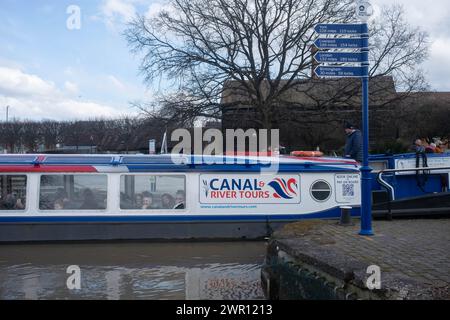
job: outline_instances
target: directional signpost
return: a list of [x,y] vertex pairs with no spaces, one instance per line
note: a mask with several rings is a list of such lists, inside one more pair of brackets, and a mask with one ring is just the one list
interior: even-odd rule
[[368,126],[369,122],[368,116],[369,74],[369,62],[368,58],[369,48],[369,38],[367,20],[371,13],[371,5],[366,1],[362,0],[358,0],[356,11],[358,17],[362,23],[354,24],[319,24],[315,26],[315,31],[323,37],[317,39],[314,43],[319,50],[329,50],[327,51],[320,51],[313,57],[317,62],[327,64],[318,66],[314,71],[318,77],[353,77],[362,79],[362,102],[363,144],[363,163],[361,168],[362,178],[361,224],[361,229],[359,234],[367,236],[373,235],[372,227],[371,198],[371,169],[368,160],[369,130]]
[[362,38],[319,38],[314,42],[315,46],[319,49],[359,49],[368,48],[368,39]]
[[315,54],[314,58],[317,62],[322,63],[360,63],[368,60],[368,52],[359,52],[355,53],[345,52],[319,52]]
[[363,77],[367,72],[367,67],[365,66],[354,67],[346,66],[338,66],[340,67],[332,66],[320,66],[315,69],[316,76],[317,75],[320,77]]
[[333,34],[354,35],[358,35],[368,33],[367,25],[363,24],[319,24],[315,26],[315,31],[320,34]]

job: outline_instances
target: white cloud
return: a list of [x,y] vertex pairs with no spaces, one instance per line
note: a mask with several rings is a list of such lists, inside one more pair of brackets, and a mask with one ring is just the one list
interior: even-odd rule
[[421,0],[372,0],[371,3],[375,6],[380,6],[398,4],[403,6],[407,14],[408,21],[413,25],[420,26],[429,31],[440,28],[440,22],[445,22],[450,16],[450,12],[448,9],[448,0],[434,0],[429,2]]
[[65,90],[69,93],[72,94],[77,94],[79,91],[79,89],[77,84],[69,81],[66,81],[64,85]]
[[38,120],[45,118],[58,120],[79,119],[84,119],[96,117],[117,117],[124,113],[118,109],[106,104],[85,100],[70,98],[74,93],[78,92],[78,85],[67,80],[64,84],[65,91],[59,90],[53,82],[45,80],[35,75],[28,74],[18,69],[4,67],[0,67],[0,105],[4,106],[9,105],[10,109],[11,118],[32,119]]
[[29,98],[20,98],[0,95],[0,105],[10,105],[10,118],[29,119],[35,120],[46,119],[60,120],[81,119],[86,119],[98,117],[104,117],[106,118],[117,117],[124,114],[118,110],[110,106],[99,103],[88,101],[78,101],[74,99],[66,98],[57,99],[47,98],[38,100]]
[[66,99],[58,102],[58,106],[65,110],[69,110],[72,117],[80,119],[81,118],[106,117],[116,117],[123,114],[110,106],[93,102],[87,101],[78,101],[70,99]]
[[431,1],[415,0],[372,0],[371,3],[378,8],[385,5],[399,4],[403,5],[405,12],[405,16],[408,23],[415,27],[419,27],[423,30],[427,31],[430,37],[430,51],[429,59],[423,64],[423,68],[426,74],[432,89],[440,91],[450,91],[450,55],[448,54],[450,51],[450,9],[448,0],[435,0]]
[[99,19],[103,20],[110,29],[115,30],[117,25],[129,22],[136,16],[136,3],[141,2],[138,0],[103,0],[103,1],[100,7],[100,17],[96,16],[92,18]]
[[449,54],[450,50],[450,38],[438,38],[432,43],[431,48],[431,52],[432,58],[437,60],[437,62],[442,63],[448,64],[450,67],[450,58]]
[[103,21],[110,30],[118,30],[126,23],[130,22],[136,16],[138,12],[144,13],[146,17],[154,17],[162,10],[172,10],[168,0],[103,0],[99,8],[99,14],[89,17],[95,21]]
[[135,1],[131,0],[107,0],[103,2],[102,11],[105,15],[107,17],[111,18],[115,16],[118,16],[125,21],[129,20],[136,15],[136,9],[134,5]]
[[424,64],[425,69],[432,85],[433,89],[441,90],[450,91],[450,57],[448,53],[450,52],[450,37],[443,37],[435,39],[431,46],[430,51],[430,57],[428,61]]
[[20,69],[24,69],[24,65],[16,61],[8,59],[4,57],[0,56],[0,67],[3,66],[7,66],[11,68]]
[[15,95],[30,96],[40,96],[47,95],[55,91],[55,87],[54,83],[44,80],[35,75],[26,74],[21,71],[22,70],[5,67],[0,67],[0,92],[3,93]]

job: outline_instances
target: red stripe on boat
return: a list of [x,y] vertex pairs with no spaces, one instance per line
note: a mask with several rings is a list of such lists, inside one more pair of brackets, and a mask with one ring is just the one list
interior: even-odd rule
[[68,166],[60,165],[36,165],[38,166],[30,165],[0,165],[0,172],[56,172],[60,173],[69,172],[97,172],[96,168],[92,166],[76,166],[66,165]]

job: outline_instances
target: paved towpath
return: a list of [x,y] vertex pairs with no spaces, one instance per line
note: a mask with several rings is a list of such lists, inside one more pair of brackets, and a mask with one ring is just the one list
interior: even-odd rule
[[340,226],[334,221],[304,221],[287,225],[283,229],[276,233],[272,239],[288,254],[336,276],[353,278],[353,282],[363,286],[368,276],[367,267],[371,265],[376,265],[380,267],[382,289],[397,291],[397,298],[416,299],[450,299],[450,219],[419,219],[413,220],[373,221],[374,236],[368,237],[357,235],[359,228],[359,221],[355,220],[353,226]]

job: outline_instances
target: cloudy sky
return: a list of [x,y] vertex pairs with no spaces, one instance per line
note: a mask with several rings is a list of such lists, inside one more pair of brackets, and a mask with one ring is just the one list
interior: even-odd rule
[[[102,116],[111,117],[137,113],[129,106],[130,101],[151,99],[158,89],[158,83],[149,88],[142,84],[142,77],[138,72],[139,59],[130,53],[122,33],[124,26],[137,12],[151,14],[155,12],[164,4],[163,0],[0,0],[0,119],[4,121],[6,106],[10,105],[10,117],[39,120],[44,119],[68,120]],[[438,91],[450,91],[450,2],[446,0],[425,1],[421,0],[371,0],[376,10],[383,4],[401,3],[405,6],[409,23],[420,27],[429,32],[432,41],[429,59],[424,65],[431,88]],[[72,5],[77,5],[81,10],[81,28],[73,30],[67,29],[68,9]]]

